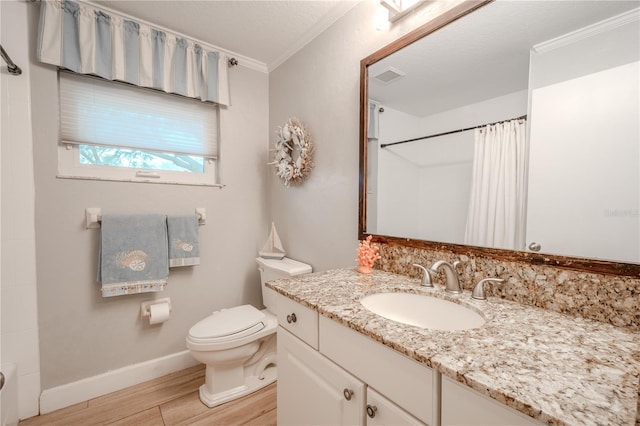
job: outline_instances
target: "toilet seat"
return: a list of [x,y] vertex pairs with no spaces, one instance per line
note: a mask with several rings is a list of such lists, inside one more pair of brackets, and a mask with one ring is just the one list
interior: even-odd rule
[[189,331],[189,336],[195,340],[212,341],[225,341],[237,339],[254,333],[263,328],[266,317],[261,311],[250,305],[243,305],[228,309],[224,309],[216,312],[195,324]]
[[190,329],[187,339],[187,347],[192,350],[206,351],[211,350],[220,350],[238,346],[257,339],[263,336],[274,333],[277,327],[277,318],[267,311],[261,311],[250,305],[244,305],[216,312],[200,321]]

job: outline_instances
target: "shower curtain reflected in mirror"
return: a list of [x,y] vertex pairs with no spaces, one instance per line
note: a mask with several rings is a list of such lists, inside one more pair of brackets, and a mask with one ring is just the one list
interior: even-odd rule
[[520,250],[524,248],[525,238],[526,123],[526,119],[516,119],[483,127],[475,130],[474,154],[470,200],[465,235],[465,244],[480,246]]
[[368,108],[368,124],[367,135],[368,139],[367,160],[368,167],[367,172],[367,208],[366,212],[367,222],[367,231],[371,233],[376,233],[378,229],[377,225],[378,219],[377,210],[377,180],[378,160],[379,122],[381,106],[378,102],[369,99]]

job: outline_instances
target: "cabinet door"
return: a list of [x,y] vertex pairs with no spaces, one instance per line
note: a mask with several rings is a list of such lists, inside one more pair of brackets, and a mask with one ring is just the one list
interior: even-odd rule
[[364,425],[365,385],[281,327],[278,327],[278,367],[277,418],[279,426],[290,425]]
[[424,425],[424,424],[390,401],[371,388],[367,388],[367,404],[366,408],[367,414],[367,426],[385,426]]

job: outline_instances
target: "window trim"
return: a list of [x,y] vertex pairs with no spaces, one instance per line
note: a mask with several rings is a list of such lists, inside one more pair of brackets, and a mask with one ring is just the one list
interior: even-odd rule
[[[194,173],[175,171],[169,171],[140,168],[118,167],[103,165],[97,165],[81,164],[79,157],[79,145],[59,142],[58,147],[58,171],[57,178],[72,179],[110,181],[181,185],[224,187],[219,181],[218,165],[219,159],[205,158],[204,165],[204,173]],[[148,176],[153,173],[154,177]]]

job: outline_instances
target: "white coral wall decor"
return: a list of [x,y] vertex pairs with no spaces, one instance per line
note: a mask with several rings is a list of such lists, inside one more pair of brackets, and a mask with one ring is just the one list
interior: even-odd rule
[[277,139],[275,143],[274,158],[270,165],[275,165],[276,174],[282,181],[285,186],[296,185],[302,183],[309,175],[314,166],[313,161],[314,146],[311,136],[302,123],[296,118],[291,118],[282,126],[277,128]]

